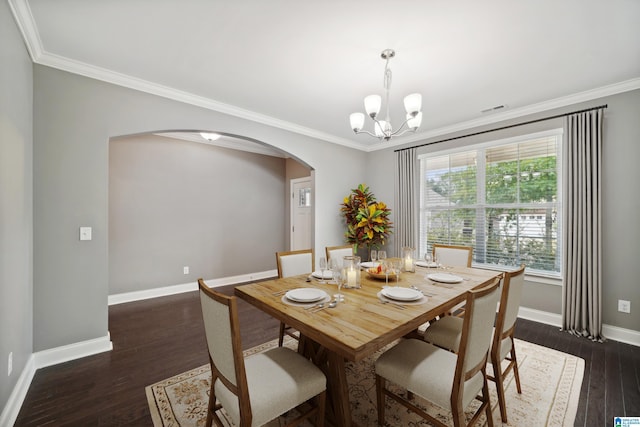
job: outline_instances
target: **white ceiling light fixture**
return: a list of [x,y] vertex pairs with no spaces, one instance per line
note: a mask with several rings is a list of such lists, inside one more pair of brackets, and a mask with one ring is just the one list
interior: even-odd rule
[[205,139],[211,142],[212,142],[220,138],[221,136],[221,135],[214,133],[201,132],[200,135]]
[[378,120],[382,100],[379,95],[370,95],[364,98],[365,111],[374,122],[374,133],[363,130],[365,117],[363,113],[351,113],[350,120],[351,127],[356,134],[365,133],[382,140],[388,141],[395,136],[399,136],[407,132],[414,132],[420,127],[422,119],[422,114],[421,110],[422,98],[421,94],[417,93],[408,94],[404,99],[404,104],[406,112],[406,120],[394,131],[390,121],[389,104],[389,95],[392,78],[392,73],[389,67],[389,60],[395,56],[395,51],[391,49],[384,49],[381,54],[381,58],[386,61],[384,77],[384,82],[386,109],[386,115],[384,120]]

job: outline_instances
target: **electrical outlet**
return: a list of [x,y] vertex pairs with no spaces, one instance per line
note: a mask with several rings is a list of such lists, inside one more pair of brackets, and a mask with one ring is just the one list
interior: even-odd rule
[[183,269],[183,273],[184,275],[188,275],[189,273],[189,266],[184,266]]
[[626,313],[630,313],[630,301],[624,300],[618,300],[618,311],[621,312]]
[[8,376],[11,376],[13,367],[13,354],[11,351],[8,356]]

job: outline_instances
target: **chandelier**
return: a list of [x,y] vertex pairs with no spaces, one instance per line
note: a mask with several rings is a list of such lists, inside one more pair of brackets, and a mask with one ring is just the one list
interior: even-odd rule
[[389,109],[389,95],[392,78],[392,73],[389,67],[389,60],[395,56],[395,51],[391,49],[384,49],[381,54],[381,58],[386,61],[384,76],[384,86],[385,92],[386,114],[384,120],[378,120],[382,100],[380,95],[370,95],[364,98],[365,111],[374,122],[374,133],[362,129],[364,125],[365,117],[363,113],[351,113],[350,120],[351,127],[356,134],[365,133],[382,140],[388,141],[395,136],[399,136],[409,131],[414,132],[419,128],[422,118],[421,106],[422,100],[421,94],[415,93],[407,95],[404,99],[404,104],[406,112],[406,120],[395,131],[391,124]]

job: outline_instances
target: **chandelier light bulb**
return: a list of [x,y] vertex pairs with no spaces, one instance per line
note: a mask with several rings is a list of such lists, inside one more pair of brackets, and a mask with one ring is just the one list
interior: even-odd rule
[[359,132],[364,127],[364,123],[365,117],[363,113],[355,112],[357,113],[352,113],[350,116],[350,121],[351,127],[354,131],[355,132]]
[[421,94],[417,93],[412,94],[408,95],[404,98],[404,104],[406,112],[412,116],[416,115],[421,111],[422,98]]
[[416,130],[420,127],[422,119],[422,112],[418,112],[415,116],[413,116],[409,113],[407,113],[407,127],[412,130]]
[[390,123],[386,121],[382,120],[383,121],[379,121],[374,125],[375,135],[379,138],[384,138],[389,137],[392,131]]
[[377,95],[370,95],[365,97],[364,101],[365,111],[371,118],[375,118],[379,112],[381,107],[381,96]]

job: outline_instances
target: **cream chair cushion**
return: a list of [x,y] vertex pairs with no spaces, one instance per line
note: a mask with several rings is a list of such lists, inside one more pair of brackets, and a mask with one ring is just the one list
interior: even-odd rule
[[[326,378],[320,369],[307,360],[301,357],[295,352],[285,347],[277,347],[268,351],[250,356],[245,359],[245,368],[251,406],[253,415],[252,426],[260,426],[288,411],[294,407],[293,403],[307,401],[325,390],[326,384]],[[237,397],[232,393],[218,380],[215,385],[215,392],[218,399],[236,425],[239,425],[240,417]]]
[[[420,340],[410,339],[403,341],[380,356],[376,363],[376,373],[394,383],[398,384],[447,410],[451,411],[451,395],[457,360],[457,355]],[[482,372],[478,372],[475,376],[465,383],[462,402],[465,409],[481,390],[483,386]]]

